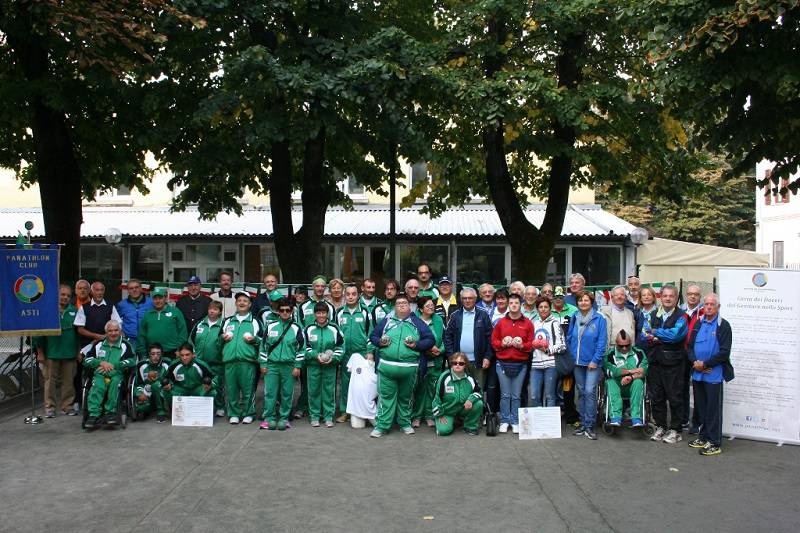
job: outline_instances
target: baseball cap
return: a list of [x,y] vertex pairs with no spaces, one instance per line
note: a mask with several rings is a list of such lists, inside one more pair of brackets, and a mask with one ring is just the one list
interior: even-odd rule
[[197,276],[191,276],[187,282],[187,286],[189,284],[200,284],[201,282],[200,278]]
[[158,287],[153,290],[151,294],[152,297],[160,296],[161,297],[165,297],[167,296],[167,292],[166,288],[162,287]]
[[274,302],[282,299],[283,295],[280,291],[276,289],[268,293],[268,296],[269,300]]
[[439,286],[440,285],[444,283],[448,284],[452,284],[452,282],[448,276],[446,275],[442,275],[444,276],[441,276],[438,282]]
[[235,293],[234,298],[234,299],[238,299],[241,296],[245,296],[250,300],[252,300],[252,298],[250,294],[248,292],[244,291],[239,291]]
[[554,288],[554,292],[553,297],[556,298],[564,298],[565,294],[564,288],[561,286],[557,286]]

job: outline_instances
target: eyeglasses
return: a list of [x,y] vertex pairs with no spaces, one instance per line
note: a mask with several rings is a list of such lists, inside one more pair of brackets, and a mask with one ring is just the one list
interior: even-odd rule
[[466,363],[461,361],[457,361],[452,363],[452,366],[466,366]]

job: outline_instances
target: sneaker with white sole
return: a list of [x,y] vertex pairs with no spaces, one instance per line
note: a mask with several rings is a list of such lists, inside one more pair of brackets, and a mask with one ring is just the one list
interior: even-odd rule
[[688,443],[689,447],[697,449],[701,449],[707,447],[710,443],[702,438],[703,437],[698,437]]
[[317,420],[311,420],[310,423],[311,427],[320,427],[320,422]]
[[669,430],[665,435],[662,440],[662,442],[670,444],[674,444],[682,440],[681,434],[674,430]]
[[224,409],[218,409],[215,414],[216,414],[217,417],[225,417],[226,415],[226,413]]
[[383,435],[384,434],[380,431],[376,429],[374,429],[370,434],[369,436],[372,438],[381,438]]
[[507,433],[509,428],[509,424],[507,423],[501,423],[498,428],[498,432],[501,433]]
[[519,425],[517,424],[513,424],[512,423],[511,428],[513,434],[518,434],[519,432]]
[[324,423],[325,427],[328,428],[333,428],[334,426],[334,422],[331,420],[326,420]]
[[415,429],[412,427],[407,427],[402,429],[405,435],[411,435],[415,434]]
[[654,432],[652,436],[650,438],[651,441],[658,442],[662,441],[665,435],[665,429],[661,427],[656,427]]
[[241,422],[240,421],[239,417],[233,416],[229,418],[229,423],[233,425],[237,425]]
[[243,418],[242,423],[245,424],[251,424],[253,421],[253,417],[249,416],[247,416]]

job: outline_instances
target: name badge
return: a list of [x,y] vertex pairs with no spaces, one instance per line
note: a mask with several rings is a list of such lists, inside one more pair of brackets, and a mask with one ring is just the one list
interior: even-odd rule
[[313,312],[313,310],[309,308],[307,308],[303,310],[303,314],[306,315],[311,315]]
[[202,327],[198,327],[197,329],[197,333],[203,333],[205,330],[206,329]]
[[316,341],[318,340],[318,336],[316,335],[309,335],[309,340],[312,341]]
[[277,330],[271,330],[269,333],[269,337],[278,337],[278,335],[279,335]]
[[185,376],[182,374],[176,374],[175,376],[175,380],[181,382],[185,380]]
[[349,320],[345,317],[341,317],[343,318],[340,318],[340,324],[345,325],[347,324],[347,320]]
[[355,317],[355,322],[360,323],[358,322],[363,322],[363,317]]
[[172,313],[173,312],[166,312],[165,315],[167,317],[171,317],[173,316]]
[[100,349],[97,352],[98,357],[102,358],[106,357],[107,354],[105,350]]
[[235,327],[233,324],[230,324],[226,326],[226,332],[232,333],[234,331]]
[[69,312],[70,317],[71,316],[75,316],[76,314],[76,312]]
[[446,386],[445,389],[445,393],[454,393],[455,391],[455,390],[454,386]]

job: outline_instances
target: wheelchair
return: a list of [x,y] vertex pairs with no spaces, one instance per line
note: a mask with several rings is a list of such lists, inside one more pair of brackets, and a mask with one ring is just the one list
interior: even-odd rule
[[651,404],[648,393],[646,379],[644,383],[644,388],[642,396],[642,418],[644,425],[639,428],[633,428],[630,413],[630,397],[622,395],[623,406],[622,417],[622,426],[615,426],[610,424],[610,403],[605,385],[606,380],[611,379],[604,374],[598,386],[598,420],[601,424],[603,433],[608,436],[612,436],[616,434],[618,430],[626,427],[632,429],[641,430],[644,436],[649,437],[653,435],[655,427],[652,421]]
[[115,425],[107,424],[109,414],[104,411],[98,419],[98,425],[90,426],[86,423],[89,417],[88,404],[88,399],[93,383],[94,372],[84,366],[84,374],[82,379],[81,396],[81,405],[82,413],[81,428],[90,430],[97,429],[101,427],[111,427],[118,425],[125,430],[129,418],[133,418],[132,412],[135,408],[135,402],[131,403],[133,391],[133,382],[134,376],[132,372],[125,370],[123,374],[123,378],[119,384],[119,390],[117,396],[116,412],[114,416]]

